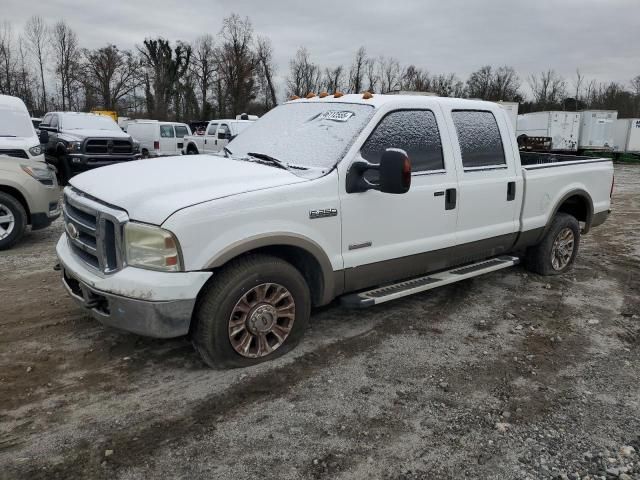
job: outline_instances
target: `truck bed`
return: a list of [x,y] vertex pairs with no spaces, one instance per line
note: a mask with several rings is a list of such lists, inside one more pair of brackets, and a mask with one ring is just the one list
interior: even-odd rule
[[605,162],[611,161],[610,159],[585,156],[569,155],[564,154],[548,153],[520,152],[521,163],[522,167],[528,170],[540,168],[546,168],[558,166],[562,166],[576,164],[581,164]]

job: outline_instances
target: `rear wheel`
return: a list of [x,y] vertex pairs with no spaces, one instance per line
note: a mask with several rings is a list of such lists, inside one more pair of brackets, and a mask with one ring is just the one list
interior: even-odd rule
[[551,225],[540,244],[529,249],[527,256],[527,265],[529,269],[542,275],[555,275],[563,273],[570,269],[575,260],[578,251],[580,240],[580,226],[578,220],[574,217],[565,213],[558,213],[553,220]]
[[190,145],[187,149],[187,155],[197,155],[198,153],[198,152],[197,148],[192,145]]
[[191,335],[194,346],[206,363],[213,368],[230,367],[245,367],[278,357],[292,349],[302,337],[310,316],[310,293],[304,278],[296,268],[279,258],[266,255],[252,255],[235,260],[216,274],[202,295],[196,310]]
[[149,151],[146,149],[142,149],[141,153],[141,157],[144,159],[150,158],[149,157]]
[[22,204],[14,197],[8,194],[0,192],[0,250],[8,249],[16,243],[23,235],[28,221],[27,214]]

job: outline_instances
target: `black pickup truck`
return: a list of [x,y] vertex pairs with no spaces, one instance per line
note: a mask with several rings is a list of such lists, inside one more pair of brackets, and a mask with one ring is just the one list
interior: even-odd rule
[[66,185],[69,179],[76,174],[90,169],[140,158],[139,144],[123,131],[119,127],[111,118],[95,114],[68,112],[50,112],[45,115],[40,125],[40,141],[43,146],[47,162],[55,166],[58,171],[60,183]]

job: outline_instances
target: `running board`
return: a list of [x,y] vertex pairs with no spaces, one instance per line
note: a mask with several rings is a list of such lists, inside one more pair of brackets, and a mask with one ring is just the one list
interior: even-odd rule
[[348,307],[363,308],[368,307],[432,289],[513,266],[519,263],[519,258],[511,256],[502,256],[486,260],[450,270],[388,285],[359,293],[349,294],[341,297],[341,304]]

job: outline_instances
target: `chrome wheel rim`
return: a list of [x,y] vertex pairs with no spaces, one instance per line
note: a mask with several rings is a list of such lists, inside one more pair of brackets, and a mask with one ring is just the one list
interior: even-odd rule
[[259,358],[271,354],[285,342],[291,332],[295,318],[295,302],[292,295],[287,288],[279,284],[273,283],[263,283],[249,290],[238,300],[231,313],[228,324],[228,331],[229,339],[234,350],[240,355],[250,358]]
[[554,241],[551,252],[551,263],[554,270],[558,271],[564,269],[570,262],[573,254],[575,242],[575,238],[573,230],[567,227],[566,227],[559,232]]
[[13,214],[9,208],[5,204],[0,204],[0,240],[7,238],[13,231],[15,227],[15,218]]

